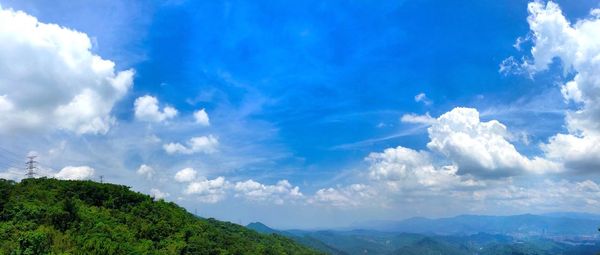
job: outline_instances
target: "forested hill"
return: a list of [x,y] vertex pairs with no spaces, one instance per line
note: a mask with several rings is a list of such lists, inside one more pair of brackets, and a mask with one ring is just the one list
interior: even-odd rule
[[238,225],[210,219],[200,219],[175,204],[162,201],[155,201],[149,196],[131,191],[125,186],[98,183],[90,181],[65,181],[53,179],[39,178],[41,179],[26,179],[18,183],[0,179],[0,254],[316,254],[318,253],[300,245],[289,239],[278,235],[264,235]]

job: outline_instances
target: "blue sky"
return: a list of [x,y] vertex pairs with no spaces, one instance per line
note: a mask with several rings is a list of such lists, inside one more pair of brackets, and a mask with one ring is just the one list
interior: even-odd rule
[[[24,72],[27,77],[0,71],[0,93],[10,105],[0,141],[0,167],[6,168],[5,177],[18,179],[17,166],[29,152],[37,154],[45,175],[56,175],[68,166],[76,167],[70,173],[85,173],[72,178],[98,178],[101,174],[107,180],[178,203],[204,216],[244,223],[259,220],[279,227],[318,227],[341,226],[360,221],[378,219],[399,219],[414,216],[440,217],[464,213],[498,214],[568,210],[594,211],[594,203],[558,201],[541,202],[540,187],[547,185],[577,190],[588,184],[597,189],[596,157],[556,152],[560,133],[582,142],[595,142],[595,127],[577,126],[588,117],[567,117],[579,110],[594,112],[594,90],[580,84],[577,91],[591,96],[580,99],[561,93],[566,83],[595,65],[580,64],[595,56],[593,50],[582,60],[571,60],[570,55],[539,44],[546,30],[536,30],[535,24],[551,23],[528,8],[529,1],[267,1],[52,1],[22,1],[0,0],[1,9],[7,13],[22,11],[44,23],[59,24],[64,30],[84,32],[92,48],[76,48],[115,63],[113,78],[121,71],[132,70],[131,80],[124,82],[125,92],[106,95],[91,113],[100,116],[101,128],[81,129],[87,122],[94,123],[98,119],[78,117],[72,122],[55,117],[42,128],[8,124],[26,113],[43,114],[53,111],[27,107],[57,94],[55,98],[75,98],[82,88],[61,83],[72,74],[49,74],[43,71]],[[578,20],[596,25],[589,11],[600,6],[599,1],[556,1],[562,13],[583,39],[589,31],[577,28]],[[472,113],[456,107],[474,108],[481,120],[468,133],[478,144],[460,146],[442,137],[455,137],[457,121]],[[47,90],[73,92],[37,94],[20,102],[13,83],[31,79],[48,83]],[[30,46],[18,57],[25,67],[41,62]],[[491,161],[481,162],[461,154],[476,150],[480,144]],[[600,192],[582,193],[577,199],[600,202]],[[204,108],[210,123],[195,120],[194,113]],[[194,169],[192,176],[174,178],[182,169]],[[550,14],[557,15],[549,4],[537,2]],[[499,130],[487,121],[499,121],[507,130]],[[500,199],[493,195],[523,191]],[[549,53],[555,61],[541,65]],[[499,71],[512,62],[511,70]],[[573,51],[585,49],[582,42]],[[169,114],[167,108],[176,110],[177,114]],[[142,164],[152,170],[140,171]],[[449,200],[438,192],[452,195]],[[412,121],[407,116],[422,117]]]

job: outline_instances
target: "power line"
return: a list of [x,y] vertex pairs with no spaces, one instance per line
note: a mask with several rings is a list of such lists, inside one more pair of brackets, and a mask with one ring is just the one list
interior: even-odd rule
[[11,156],[13,158],[21,158],[22,155],[20,155],[12,151],[7,149],[0,146],[0,151],[2,155],[7,156]]
[[18,155],[18,154],[0,146],[0,168],[7,169],[12,168],[21,169],[21,160],[22,156]]
[[22,169],[22,161],[17,162],[13,161],[8,161],[0,160],[0,170],[4,170],[9,168],[13,168]]
[[11,168],[20,169],[21,169],[21,167],[16,165],[20,165],[20,164],[4,163],[0,163],[0,170],[6,170]]
[[0,150],[0,157],[1,161],[10,162],[8,163],[14,164],[21,161],[22,156],[16,156],[16,154],[10,152],[2,149],[1,147]]
[[7,161],[21,161],[22,156],[11,156],[7,154],[5,154],[1,152],[0,153],[0,158],[5,159]]

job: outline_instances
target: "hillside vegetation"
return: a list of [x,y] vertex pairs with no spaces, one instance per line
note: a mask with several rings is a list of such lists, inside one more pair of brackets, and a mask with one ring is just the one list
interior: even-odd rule
[[26,179],[18,183],[11,181],[0,179],[0,254],[317,254],[317,252],[300,245],[285,237],[274,234],[267,235],[258,233],[241,226],[212,219],[200,219],[173,203],[162,201],[155,201],[149,196],[131,191],[125,186],[98,183],[90,181],[66,181],[41,178],[39,179]]

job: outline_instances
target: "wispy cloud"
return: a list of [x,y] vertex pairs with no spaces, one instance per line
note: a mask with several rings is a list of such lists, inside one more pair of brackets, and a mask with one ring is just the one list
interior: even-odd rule
[[373,138],[351,143],[337,145],[330,148],[330,149],[335,150],[349,150],[357,148],[371,147],[375,144],[397,138],[416,135],[421,134],[426,132],[427,125],[417,125],[419,126],[412,127],[390,135],[377,138]]

